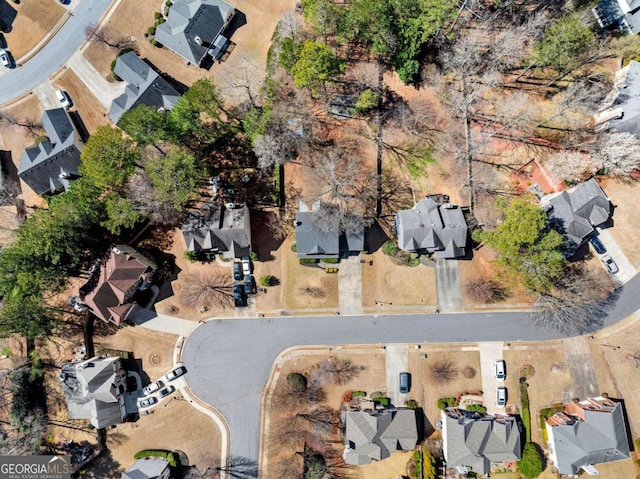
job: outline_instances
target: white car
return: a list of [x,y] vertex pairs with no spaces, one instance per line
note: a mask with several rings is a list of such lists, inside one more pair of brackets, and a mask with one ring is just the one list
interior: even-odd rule
[[68,109],[72,106],[71,100],[67,92],[63,90],[59,89],[60,90],[56,90],[56,96],[59,103],[63,108]]
[[164,379],[168,382],[170,382],[185,374],[187,369],[183,366],[178,366],[164,376]]
[[617,265],[613,259],[610,255],[604,255],[601,259],[601,260],[609,273],[614,274],[618,273],[619,269]]
[[246,275],[250,275],[251,273],[251,262],[249,257],[243,257],[242,260],[242,264],[243,274]]
[[507,391],[505,387],[498,387],[496,391],[496,406],[499,407],[504,407],[506,406],[507,398]]
[[160,380],[150,384],[143,389],[143,394],[146,396],[164,387],[164,383]]
[[494,364],[495,376],[496,380],[500,381],[504,381],[506,377],[506,365],[504,360],[497,360]]
[[8,53],[7,50],[1,49],[0,50],[0,61],[5,67],[9,67],[12,65],[12,61],[11,61]]

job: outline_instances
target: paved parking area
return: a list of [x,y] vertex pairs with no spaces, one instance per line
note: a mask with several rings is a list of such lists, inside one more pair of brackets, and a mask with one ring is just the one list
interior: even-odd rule
[[[609,254],[616,263],[619,269],[619,272],[615,274],[609,274],[616,287],[622,286],[634,276],[636,272],[634,267],[628,259],[611,234],[607,229],[603,229],[597,228],[598,232],[598,237],[603,244],[606,250],[605,254]],[[603,256],[597,254],[591,245],[590,247],[595,256],[600,258]]]
[[397,406],[404,406],[409,394],[399,394],[399,373],[408,371],[408,345],[404,344],[388,344],[386,347],[386,372],[387,394],[393,404]]
[[[496,391],[497,387],[504,386],[504,382],[495,379],[494,368],[494,361],[503,359],[503,352],[504,342],[483,342],[479,344],[481,369],[483,400],[483,404],[487,409],[487,413],[492,414],[501,413],[505,413],[505,408],[500,408],[496,406]],[[510,372],[508,363],[507,365],[507,376]],[[507,403],[511,402],[508,396]]]

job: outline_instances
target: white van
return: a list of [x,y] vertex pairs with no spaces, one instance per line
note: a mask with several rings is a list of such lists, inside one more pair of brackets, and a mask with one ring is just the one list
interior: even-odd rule
[[494,364],[495,372],[495,376],[496,380],[500,381],[504,381],[506,377],[506,365],[504,360],[497,360]]

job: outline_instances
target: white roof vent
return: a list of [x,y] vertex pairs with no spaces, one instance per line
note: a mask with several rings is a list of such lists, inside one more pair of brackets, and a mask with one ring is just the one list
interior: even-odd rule
[[195,43],[199,45],[202,45],[202,39],[198,36],[196,35],[194,38]]

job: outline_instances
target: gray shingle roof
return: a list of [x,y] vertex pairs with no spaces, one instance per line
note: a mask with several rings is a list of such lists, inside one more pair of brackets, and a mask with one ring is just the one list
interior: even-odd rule
[[443,447],[447,464],[452,467],[467,466],[477,473],[486,474],[490,469],[491,463],[520,460],[521,450],[520,432],[515,417],[498,415],[494,416],[472,413],[462,410],[449,408],[442,412],[443,418],[443,432],[444,443]]
[[157,41],[192,63],[199,65],[208,50],[216,41],[235,12],[234,8],[223,0],[176,0],[170,9],[167,21],[157,27],[155,37]]
[[163,78],[133,52],[129,52],[117,58],[114,72],[128,84],[124,93],[112,101],[109,116],[112,121],[117,124],[123,113],[140,105],[145,105],[170,110],[180,98],[180,94]]
[[371,412],[359,411],[346,413],[345,450],[344,458],[346,463],[357,465],[369,463],[373,460],[381,460],[389,457],[392,452],[399,450],[410,450],[414,448],[419,439],[418,435],[417,410],[401,408],[396,410],[386,410],[379,412]]
[[121,362],[119,358],[97,357],[80,362],[63,364],[62,369],[61,380],[70,419],[88,419],[98,429],[122,422],[124,416],[123,406],[126,378],[126,373],[121,367]]
[[63,108],[44,111],[41,121],[48,138],[36,146],[25,149],[20,159],[18,174],[38,195],[55,193],[68,190],[71,180],[79,176],[78,168],[81,162],[80,155],[83,147],[78,134],[70,118]]
[[430,198],[425,198],[417,203],[412,209],[399,211],[396,215],[396,224],[399,248],[411,252],[425,250],[430,253],[435,253],[436,257],[449,258],[464,256],[467,239],[467,225],[461,208],[452,204],[439,205]]
[[317,212],[311,211],[299,212],[296,215],[295,231],[296,239],[296,250],[299,258],[338,258],[340,250],[339,232],[326,223]]
[[147,457],[135,461],[127,471],[122,473],[121,479],[154,479],[158,478],[169,468],[169,464],[168,460],[160,457]]
[[577,473],[579,467],[585,465],[591,465],[627,459],[630,455],[622,406],[619,402],[611,411],[588,410],[584,411],[584,420],[570,416],[575,420],[562,424],[552,426],[552,440],[557,459],[557,466],[560,473],[569,475]]
[[548,213],[554,227],[562,231],[571,242],[577,247],[593,232],[595,227],[604,223],[608,220],[611,213],[611,202],[594,178],[573,187],[572,189],[544,197],[541,203],[550,205],[554,207]]
[[[595,115],[597,125],[595,130],[603,130],[612,129],[621,132],[627,132],[640,137],[640,62],[632,61],[627,66],[616,73],[616,78],[613,90],[607,95],[600,113]],[[639,19],[635,18],[633,23],[638,23]]]
[[250,255],[251,243],[250,218],[249,209],[245,206],[234,208],[226,208],[213,203],[207,203],[198,210],[187,215],[183,224],[182,231],[188,250],[197,252],[202,251],[222,252],[225,258],[238,258]]

